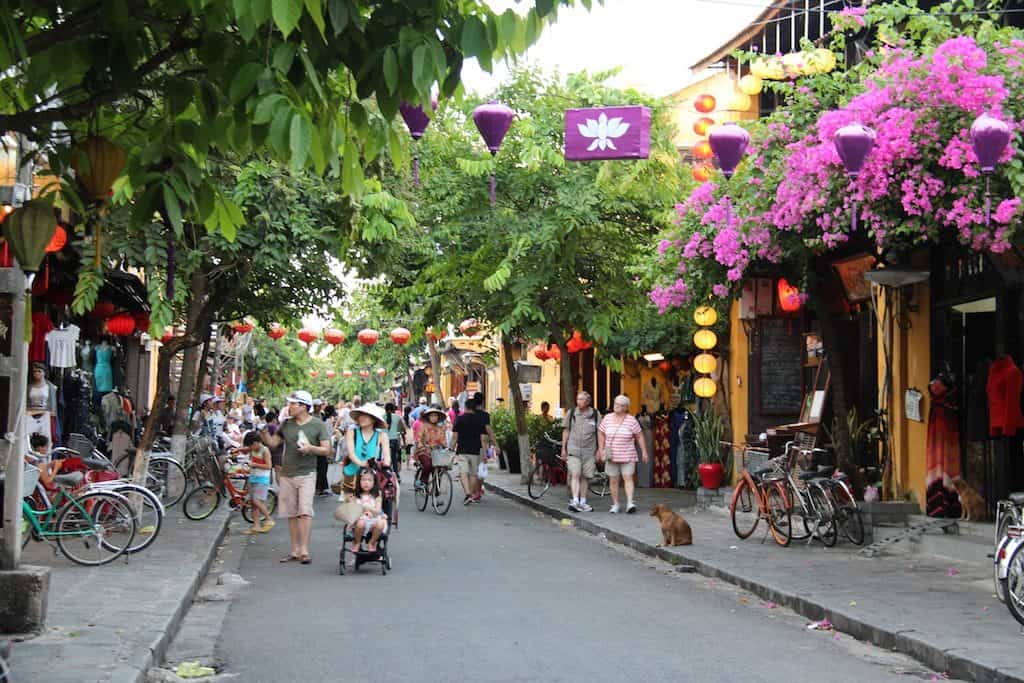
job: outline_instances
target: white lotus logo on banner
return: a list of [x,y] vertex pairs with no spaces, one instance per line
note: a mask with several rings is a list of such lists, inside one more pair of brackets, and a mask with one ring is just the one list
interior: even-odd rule
[[609,119],[603,111],[596,119],[586,119],[586,124],[577,124],[580,135],[585,138],[593,139],[586,151],[593,151],[597,149],[604,150],[608,149],[617,150],[613,140],[622,137],[630,129],[630,124],[623,122],[623,117],[613,117]]

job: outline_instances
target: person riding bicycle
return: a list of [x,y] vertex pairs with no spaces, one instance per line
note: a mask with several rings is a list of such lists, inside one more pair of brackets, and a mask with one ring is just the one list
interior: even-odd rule
[[439,406],[435,405],[423,411],[420,422],[420,426],[417,437],[415,455],[420,465],[419,477],[415,484],[416,488],[425,487],[432,471],[432,461],[431,454],[433,450],[446,447],[447,434],[444,424],[447,417],[444,410]]
[[596,459],[600,416],[597,410],[591,406],[591,395],[584,390],[577,394],[575,407],[570,410],[565,420],[562,438],[561,458],[566,461],[571,495],[569,510],[576,512],[589,512],[593,509],[586,501],[588,482],[596,475]]

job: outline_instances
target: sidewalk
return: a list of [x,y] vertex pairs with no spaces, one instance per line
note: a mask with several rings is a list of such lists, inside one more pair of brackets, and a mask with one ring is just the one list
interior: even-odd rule
[[103,567],[81,567],[52,552],[45,543],[29,543],[23,554],[22,563],[52,567],[46,629],[42,635],[14,644],[12,662],[13,680],[19,683],[117,683],[145,681],[148,668],[159,664],[210,565],[227,529],[231,510],[225,504],[207,520],[198,523],[185,519],[178,506],[169,510],[157,540],[152,546],[125,563],[121,558]]
[[[993,594],[990,561],[983,556],[976,563],[962,564],[923,554],[894,553],[869,559],[856,554],[858,549],[844,542],[831,549],[800,543],[783,548],[763,538],[763,527],[743,542],[734,535],[727,509],[683,507],[693,495],[670,489],[641,489],[637,494],[638,514],[609,515],[610,498],[588,500],[596,509],[591,513],[569,513],[565,487],[555,487],[537,502],[530,499],[518,476],[501,473],[486,478],[487,489],[558,518],[569,518],[579,528],[673,563],[693,565],[701,574],[735,583],[769,602],[788,607],[811,620],[828,619],[839,630],[880,647],[898,650],[954,677],[980,681],[1024,681],[1024,642],[1019,625]],[[653,547],[662,540],[659,525],[647,513],[654,503],[668,504],[682,512],[693,529],[694,545],[668,549]]]

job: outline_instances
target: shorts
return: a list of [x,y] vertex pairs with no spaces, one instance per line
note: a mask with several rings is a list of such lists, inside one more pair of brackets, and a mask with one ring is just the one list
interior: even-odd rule
[[610,477],[631,476],[635,473],[636,465],[636,461],[624,462],[617,462],[607,461],[605,464],[605,473]]
[[585,456],[569,455],[567,459],[567,468],[570,475],[578,475],[582,474],[583,478],[588,480],[594,478],[596,474],[596,461],[594,455]]
[[385,517],[374,517],[369,519],[365,518],[360,519],[364,525],[363,537],[368,538],[370,537],[374,528],[380,525],[382,534],[386,529],[387,521]]
[[265,481],[255,482],[250,480],[249,485],[250,496],[252,500],[263,501],[267,501],[270,486],[269,482]]
[[462,453],[456,455],[456,462],[459,464],[461,471],[476,478],[481,458],[480,454],[468,454]]
[[292,518],[305,516],[314,517],[313,504],[316,476],[314,472],[309,474],[291,477],[283,476],[279,477],[278,506],[277,510],[279,518]]

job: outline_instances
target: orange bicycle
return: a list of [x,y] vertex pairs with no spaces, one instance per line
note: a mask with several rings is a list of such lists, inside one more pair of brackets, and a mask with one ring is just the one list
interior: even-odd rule
[[[230,507],[240,510],[245,521],[251,524],[253,511],[251,498],[249,494],[248,469],[237,465],[223,473],[220,485],[205,483],[192,490],[184,500],[183,511],[187,518],[197,521],[206,519],[217,509],[224,495],[228,496]],[[276,492],[270,490],[266,502],[268,514],[272,516],[276,510],[277,500]]]
[[730,508],[733,530],[739,538],[746,539],[752,535],[762,519],[767,522],[769,531],[777,544],[781,546],[788,546],[791,536],[791,516],[783,469],[785,457],[771,459],[751,472],[748,466],[748,458],[755,456],[765,457],[767,453],[762,449],[754,449],[743,447],[743,467],[740,474],[741,479],[733,491]]

